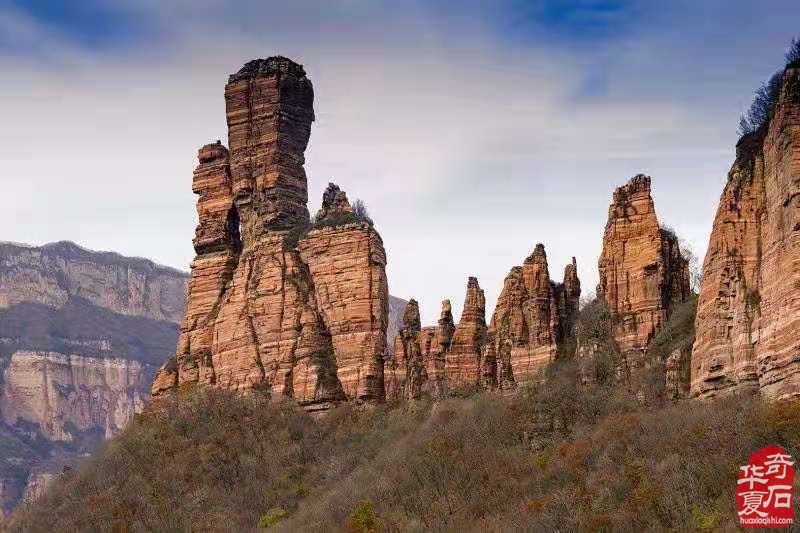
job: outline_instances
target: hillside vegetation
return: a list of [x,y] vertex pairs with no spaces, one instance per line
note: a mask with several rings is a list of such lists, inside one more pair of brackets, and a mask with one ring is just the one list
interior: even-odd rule
[[[663,389],[663,366],[657,354],[651,364],[632,379],[595,379],[591,385],[579,385],[581,372],[576,360],[565,358],[552,366],[546,382],[508,397],[486,394],[437,402],[421,401],[367,408],[344,404],[315,420],[294,405],[275,405],[259,394],[240,397],[221,391],[184,390],[179,397],[153,404],[133,425],[78,468],[66,473],[38,503],[19,509],[9,527],[14,531],[215,531],[270,529],[274,531],[555,531],[729,530],[736,528],[735,488],[739,465],[746,464],[751,453],[768,444],[777,444],[800,457],[800,404],[765,405],[741,396],[710,402],[664,402],[656,392]],[[685,342],[692,333],[685,313],[674,313],[669,339],[655,339],[661,348]]]

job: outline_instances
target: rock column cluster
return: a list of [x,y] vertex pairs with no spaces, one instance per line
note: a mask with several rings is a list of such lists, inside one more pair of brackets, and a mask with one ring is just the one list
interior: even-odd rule
[[575,260],[565,268],[564,283],[551,282],[544,245],[538,244],[522,266],[514,266],[506,278],[491,321],[487,327],[485,316],[485,296],[476,278],[469,277],[462,316],[457,326],[454,325],[449,301],[443,301],[442,314],[437,326],[420,328],[418,304],[414,299],[407,309],[406,324],[395,338],[395,356],[389,363],[391,380],[387,380],[387,395],[393,397],[418,398],[423,392],[435,396],[479,390],[510,390],[521,384],[542,379],[545,366],[557,357],[560,344],[571,336],[579,305],[580,287]]

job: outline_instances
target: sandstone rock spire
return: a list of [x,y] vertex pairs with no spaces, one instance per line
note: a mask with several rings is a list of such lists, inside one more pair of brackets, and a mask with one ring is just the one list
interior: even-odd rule
[[546,251],[543,244],[539,243],[521,266],[514,266],[506,277],[488,329],[481,374],[484,386],[505,389],[512,388],[519,384],[540,379],[547,364],[555,359],[559,344],[570,335],[579,305],[580,287],[575,259],[565,269],[564,283],[556,283],[550,280]]
[[479,382],[481,354],[486,332],[485,309],[485,297],[476,277],[469,277],[461,318],[453,333],[449,350],[445,356],[445,373],[448,387],[455,389],[470,389],[478,386]]
[[689,295],[688,263],[680,253],[676,236],[659,225],[651,192],[651,178],[640,173],[614,192],[603,241],[603,250],[599,262],[600,282],[597,289],[598,297],[604,298],[612,312],[619,320],[613,335],[628,363],[635,365],[641,362],[648,343],[654,333],[666,320],[671,305],[685,300]]
[[385,378],[387,399],[416,399],[425,394],[434,398],[444,397],[447,393],[445,369],[445,357],[450,348],[452,337],[455,329],[449,300],[443,300],[441,316],[436,326],[420,327],[419,307],[417,301],[412,298],[404,311],[404,326],[398,331],[394,341],[394,353],[387,361]]
[[734,391],[759,391],[767,398],[776,399],[800,396],[800,266],[800,111],[800,69],[791,66],[783,73],[776,105],[768,123],[759,130],[744,136],[737,145],[736,155],[717,210],[705,259],[696,320],[696,336],[691,359],[691,395],[710,397]]
[[565,266],[564,272],[563,283],[553,283],[554,299],[556,303],[558,321],[555,327],[556,342],[560,344],[569,337],[574,334],[573,330],[580,306],[581,287],[577,272],[577,265],[576,258],[572,256],[572,262]]
[[304,153],[314,118],[312,85],[301,66],[281,56],[249,62],[229,79],[225,92],[230,151],[218,143],[202,147],[192,189],[198,194],[199,225],[194,239],[197,256],[193,264],[186,311],[175,359],[162,366],[152,388],[155,396],[186,384],[205,384],[234,390],[265,389],[275,398],[288,397],[314,410],[344,399],[379,400],[383,399],[383,359],[386,347],[388,293],[385,270],[386,258],[381,239],[371,222],[353,216],[331,220],[330,214],[353,213],[345,194],[331,183],[324,196],[320,224],[309,227]]

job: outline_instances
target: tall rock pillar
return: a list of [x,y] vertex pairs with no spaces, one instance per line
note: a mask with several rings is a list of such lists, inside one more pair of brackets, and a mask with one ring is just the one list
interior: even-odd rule
[[618,320],[613,336],[628,364],[637,365],[642,361],[645,350],[655,331],[665,323],[671,305],[685,300],[689,295],[688,262],[681,256],[676,236],[659,226],[651,193],[651,177],[639,174],[614,192],[603,241],[603,249],[599,264],[600,281],[597,290],[598,297],[603,297]]
[[469,277],[467,286],[467,290],[461,318],[453,334],[449,350],[445,357],[445,371],[448,387],[455,389],[463,389],[467,390],[478,386],[479,382],[481,353],[486,332],[485,309],[485,297],[476,277]]
[[346,398],[373,401],[384,398],[383,359],[386,348],[388,293],[385,270],[386,257],[381,238],[368,218],[356,216],[343,191],[331,183],[314,226],[309,221],[304,155],[314,118],[312,85],[301,66],[281,56],[251,61],[229,79],[225,92],[230,151],[218,144],[202,148],[194,188],[199,195],[200,224],[195,239],[196,252],[185,320],[176,356],[161,368],[152,389],[155,396],[185,384],[206,384],[237,391],[264,389],[276,399],[289,397],[311,409],[321,409]]

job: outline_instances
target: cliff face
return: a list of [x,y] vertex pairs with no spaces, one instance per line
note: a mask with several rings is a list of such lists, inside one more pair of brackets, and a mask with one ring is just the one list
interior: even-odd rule
[[0,243],[0,430],[4,444],[0,457],[1,503],[4,510],[9,511],[25,493],[34,494],[52,474],[82,454],[92,451],[102,440],[121,431],[143,405],[155,370],[178,337],[177,319],[182,313],[187,280],[186,274],[137,258],[126,258],[113,253],[92,252],[67,241],[38,247]]
[[688,263],[682,256],[675,235],[659,226],[651,193],[651,180],[649,176],[638,175],[614,192],[604,236],[602,253],[599,262],[600,281],[597,290],[598,297],[604,298],[617,321],[614,330],[614,337],[627,364],[637,365],[642,362],[644,352],[655,331],[666,322],[671,305],[686,300],[690,295]]
[[5,372],[0,399],[0,408],[4,422],[12,426],[21,420],[39,423],[39,432],[49,440],[72,441],[81,433],[96,432],[107,439],[121,431],[142,407],[146,380],[142,364],[138,361],[114,357],[100,358],[50,352],[17,351],[12,355],[10,363]]
[[800,365],[797,360],[800,352],[800,233],[800,70],[790,67],[784,73],[774,114],[768,124],[760,130],[742,138],[718,207],[705,260],[696,323],[697,334],[691,360],[691,395],[709,397],[734,391],[759,391],[772,400],[800,396]]
[[186,312],[175,358],[164,365],[153,383],[154,396],[187,384],[205,384],[235,390],[259,388],[270,391],[274,398],[288,397],[315,410],[344,399],[377,400],[384,398],[383,359],[386,349],[388,297],[385,269],[386,257],[380,237],[369,219],[355,213],[344,193],[331,183],[323,198],[323,204],[312,225],[309,221],[304,156],[314,118],[312,86],[301,66],[283,57],[250,62],[230,78],[225,90],[230,151],[218,144],[201,147],[192,185],[198,199],[199,224],[194,241],[197,256],[193,263]]

